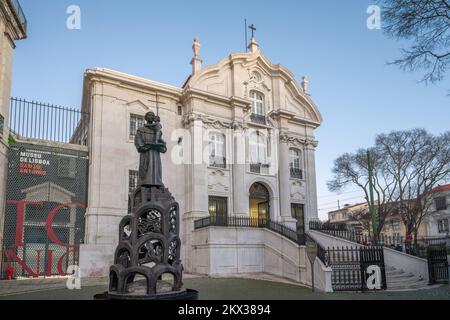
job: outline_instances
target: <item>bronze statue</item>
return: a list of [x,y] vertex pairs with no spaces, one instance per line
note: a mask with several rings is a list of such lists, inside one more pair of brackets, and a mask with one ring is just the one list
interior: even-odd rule
[[139,186],[148,187],[154,186],[159,187],[163,187],[164,185],[162,181],[162,169],[160,153],[165,153],[167,150],[166,143],[162,138],[162,134],[160,120],[153,112],[148,112],[145,116],[146,124],[142,127],[138,129],[135,138],[135,146],[140,154],[139,175]]
[[160,154],[167,151],[166,144],[162,138],[160,119],[152,112],[148,112],[145,116],[146,124],[137,130],[135,145],[140,155],[139,178],[139,185],[130,195],[130,214],[123,217],[119,225],[118,245],[114,254],[114,263],[110,268],[110,275],[109,291],[95,296],[94,299],[136,299],[141,300],[170,299],[181,299],[186,300],[198,298],[198,291],[183,288],[182,277],[183,267],[180,259],[181,243],[179,235],[180,224],[179,217],[179,205],[162,181],[162,170]]

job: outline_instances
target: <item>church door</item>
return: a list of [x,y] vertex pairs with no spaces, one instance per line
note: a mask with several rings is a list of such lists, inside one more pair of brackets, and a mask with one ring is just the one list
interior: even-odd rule
[[264,226],[270,218],[270,197],[269,192],[265,186],[260,183],[255,183],[250,187],[249,204],[249,210],[251,222],[260,226]]

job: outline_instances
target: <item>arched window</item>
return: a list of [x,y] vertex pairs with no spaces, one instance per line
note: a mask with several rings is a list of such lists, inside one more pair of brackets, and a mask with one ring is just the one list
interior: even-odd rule
[[214,132],[209,134],[209,165],[211,166],[224,168],[226,165],[226,146],[225,137],[222,133]]
[[251,120],[254,122],[265,124],[265,110],[264,99],[264,95],[256,91],[251,91],[250,94],[250,99],[252,103],[252,109]]
[[301,153],[299,150],[295,149],[290,149],[289,152],[290,170],[290,174],[291,178],[303,179],[303,174],[301,160]]

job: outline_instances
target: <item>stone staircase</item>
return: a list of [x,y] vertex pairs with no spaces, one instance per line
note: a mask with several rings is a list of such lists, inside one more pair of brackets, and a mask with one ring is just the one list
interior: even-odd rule
[[428,281],[418,276],[411,273],[408,273],[402,270],[391,267],[386,267],[386,273],[387,291],[404,291],[426,289],[430,289],[436,287],[440,285],[428,285]]

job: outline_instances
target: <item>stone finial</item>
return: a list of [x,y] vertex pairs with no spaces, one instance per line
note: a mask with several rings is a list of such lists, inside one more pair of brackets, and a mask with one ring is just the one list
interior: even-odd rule
[[306,76],[303,76],[302,79],[301,86],[303,90],[304,93],[308,93],[308,90],[309,82]]
[[195,36],[194,41],[192,48],[194,53],[194,57],[192,59],[190,63],[192,66],[192,74],[196,73],[197,72],[202,69],[201,68],[202,60],[200,59],[199,54],[200,45],[199,41],[197,37],[196,38]]
[[194,41],[192,48],[194,53],[194,57],[198,57],[200,46],[201,46],[199,42],[198,37],[196,37],[195,36]]
[[255,51],[256,53],[259,49],[259,45],[255,38],[253,36],[249,45],[248,44],[248,49],[250,49],[250,52],[254,53]]

